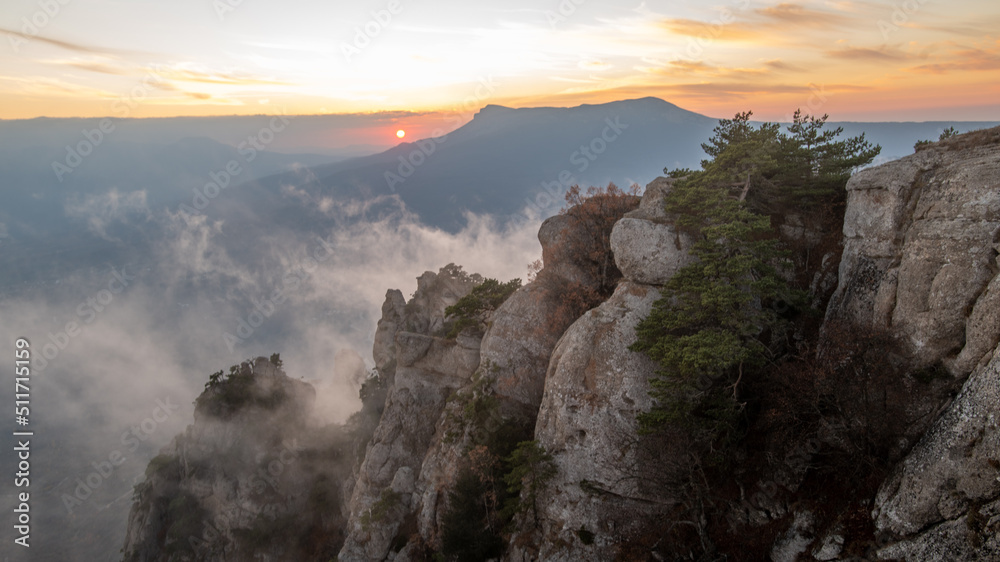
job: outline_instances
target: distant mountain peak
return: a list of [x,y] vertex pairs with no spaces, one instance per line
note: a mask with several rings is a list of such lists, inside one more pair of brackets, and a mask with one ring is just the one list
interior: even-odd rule
[[514,113],[519,113],[545,111],[573,112],[603,110],[614,108],[627,108],[639,111],[650,112],[654,111],[659,113],[679,111],[687,113],[693,113],[674,104],[659,98],[651,96],[621,100],[592,104],[583,104],[567,107],[545,106],[514,108],[497,104],[489,104],[480,109],[474,116],[474,120],[490,119],[501,116],[508,116]]

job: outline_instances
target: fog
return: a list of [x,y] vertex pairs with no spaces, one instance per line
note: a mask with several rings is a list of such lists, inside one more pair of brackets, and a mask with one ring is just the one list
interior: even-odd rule
[[[274,227],[255,250],[260,258],[249,264],[234,257],[227,246],[240,227],[207,217],[149,210],[140,194],[112,194],[103,200],[86,201],[65,211],[85,220],[97,234],[107,238],[123,223],[156,225],[161,237],[153,242],[148,259],[137,263],[106,263],[78,271],[52,285],[39,286],[0,301],[0,341],[13,342],[18,336],[30,339],[35,359],[31,390],[33,547],[31,560],[116,560],[124,535],[132,485],[140,481],[147,461],[192,421],[193,403],[211,373],[252,357],[280,353],[288,376],[307,380],[318,389],[314,423],[340,423],[360,407],[358,391],[371,362],[372,339],[387,288],[399,288],[408,298],[416,288],[416,276],[453,262],[485,276],[506,279],[525,276],[528,263],[540,257],[536,217],[498,225],[488,216],[467,215],[468,226],[455,234],[422,225],[397,201],[387,202],[396,209],[375,221],[348,220],[329,230],[306,235]],[[360,204],[325,202],[327,212],[351,219],[361,212]],[[105,462],[116,450],[126,460],[108,472]],[[4,401],[14,401],[12,384],[4,389]],[[272,299],[276,289],[283,287],[283,299]]]

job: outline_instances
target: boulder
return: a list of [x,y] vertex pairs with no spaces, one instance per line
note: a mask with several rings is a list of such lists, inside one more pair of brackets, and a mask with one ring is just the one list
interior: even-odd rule
[[690,236],[679,232],[668,219],[665,209],[665,198],[675,180],[661,177],[647,185],[638,208],[625,214],[614,226],[610,238],[610,243],[616,265],[626,279],[634,282],[653,285],[663,285],[680,269],[692,260],[689,254],[693,241]]
[[670,224],[654,222],[649,220],[625,217],[618,221],[613,228],[610,241],[616,264],[625,279],[638,283],[653,285],[663,285],[681,268],[691,262],[692,258],[689,253],[692,243],[690,236],[680,233]]

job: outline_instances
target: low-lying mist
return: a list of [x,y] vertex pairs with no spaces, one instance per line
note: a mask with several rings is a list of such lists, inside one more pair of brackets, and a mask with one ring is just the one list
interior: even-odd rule
[[[31,389],[33,549],[32,560],[118,560],[134,483],[141,481],[147,461],[192,421],[193,404],[210,374],[251,357],[280,353],[288,376],[309,380],[317,389],[315,424],[340,423],[361,407],[358,392],[371,361],[372,339],[387,288],[399,288],[408,298],[416,288],[416,276],[454,262],[469,271],[504,280],[525,275],[528,263],[539,257],[538,220],[529,218],[500,225],[488,216],[467,215],[467,227],[454,234],[423,225],[396,200],[394,211],[373,219],[362,218],[357,205],[324,202],[325,211],[347,219],[327,231],[306,234],[267,224],[256,224],[252,262],[242,259],[247,249],[232,250],[246,225],[165,211],[149,213],[161,236],[143,259],[132,263],[103,263],[45,285],[22,290],[0,302],[0,341],[29,338],[34,360]],[[94,218],[103,229],[109,225],[105,211]],[[4,400],[13,401],[13,386],[5,390]]]

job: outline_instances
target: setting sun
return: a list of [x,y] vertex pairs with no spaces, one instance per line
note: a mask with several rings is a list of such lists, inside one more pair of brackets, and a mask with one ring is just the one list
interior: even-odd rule
[[403,138],[405,135],[405,131],[403,130],[397,130],[396,135],[399,138]]

